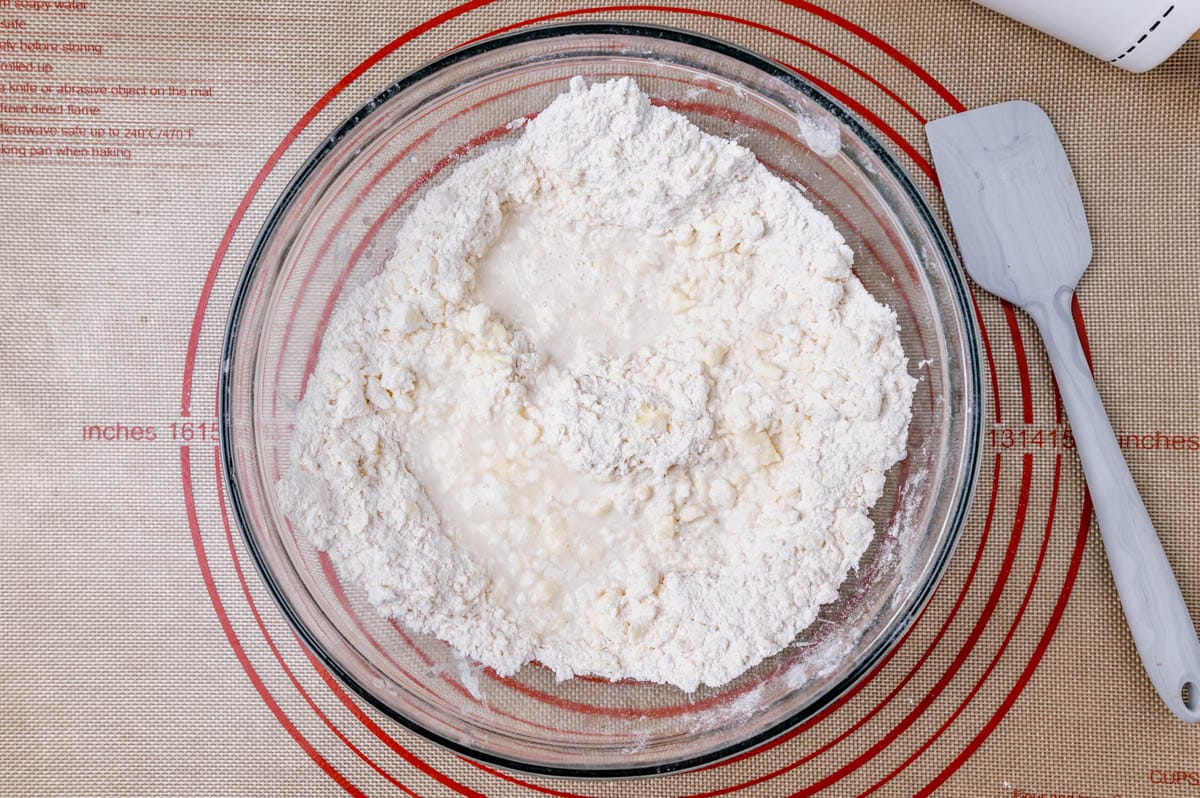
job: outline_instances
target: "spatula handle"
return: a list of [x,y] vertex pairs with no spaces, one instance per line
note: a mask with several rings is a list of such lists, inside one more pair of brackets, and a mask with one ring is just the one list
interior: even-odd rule
[[1179,587],[1119,447],[1089,369],[1070,312],[1072,289],[1062,288],[1049,303],[1029,303],[1026,307],[1044,338],[1085,473],[1113,577],[1136,647],[1153,685],[1169,709],[1182,720],[1200,723],[1200,643]]

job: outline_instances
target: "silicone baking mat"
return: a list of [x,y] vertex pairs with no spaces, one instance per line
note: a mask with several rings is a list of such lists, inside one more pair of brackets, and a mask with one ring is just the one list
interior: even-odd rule
[[878,131],[940,209],[922,122],[990,102],[1023,97],[1046,107],[1075,167],[1095,239],[1095,259],[1080,288],[1080,316],[1101,391],[1194,616],[1200,618],[1200,399],[1197,304],[1200,294],[1200,156],[1200,44],[1192,43],[1149,75],[1128,75],[964,0],[899,3],[862,0],[614,5],[506,0],[409,4],[297,1],[252,4],[70,0],[0,0],[0,452],[0,793],[7,795],[781,796],[786,795],[1200,796],[1200,730],[1177,722],[1162,708],[1140,667],[1117,602],[1044,354],[1026,317],[979,291],[974,294],[985,335],[988,405],[983,466],[974,510],[945,580],[909,635],[852,693],[779,740],[708,770],[656,779],[605,783],[524,777],[480,767],[424,742],[355,700],[303,651],[272,603],[231,524],[217,470],[214,394],[225,313],[249,244],[286,180],[327,132],[379,89],[438,53],[479,35],[546,22],[597,19],[658,23],[723,37],[787,63],[833,94]]

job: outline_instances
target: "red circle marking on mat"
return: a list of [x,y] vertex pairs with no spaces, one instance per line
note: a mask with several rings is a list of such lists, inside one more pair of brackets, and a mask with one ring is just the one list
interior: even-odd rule
[[864,110],[865,110],[865,109],[864,108]]
[[[916,73],[928,84],[955,106],[958,102],[952,96],[926,73],[910,61],[906,56],[862,29],[825,10],[807,3],[791,2],[789,4],[799,8],[804,8],[820,16],[824,17],[870,41]],[[1090,504],[1085,501],[1084,512],[1077,542],[1076,555],[1072,562],[1072,567],[1068,574],[1068,578],[1056,609],[1056,616],[1051,618],[1051,625],[1047,629],[1042,638],[1042,650],[1052,634],[1065,604],[1066,598],[1070,591],[1070,587],[1078,570],[1078,561],[1081,554],[1081,547],[1087,533],[1087,523],[1090,518]],[[193,325],[193,331],[198,339],[198,328],[203,319],[215,274],[224,258],[225,252],[228,248],[228,241],[223,241],[223,245],[214,261],[213,266],[210,270],[210,280],[206,281],[205,287],[202,291]],[[1040,654],[1026,669],[1018,683],[1010,694],[1007,701],[976,738],[974,742],[975,748],[996,724],[1028,680],[1040,659]],[[189,340],[188,356],[185,368],[183,415],[187,415],[189,403],[191,380],[191,371],[194,367],[196,344]],[[487,4],[484,2],[475,2],[465,4],[441,16],[446,18],[435,18],[424,24],[420,32],[435,27],[448,19],[458,15],[472,8]],[[356,79],[369,65],[365,61],[361,68],[350,75],[322,99],[326,102]],[[260,178],[264,178],[271,171],[278,159],[290,144],[291,140],[285,140],[277,150],[273,159],[268,162],[260,172]],[[238,226],[245,211],[245,207],[240,207],[239,212],[231,222],[229,233],[230,238],[234,229]],[[294,129],[295,133],[307,125],[311,118],[306,118]],[[1082,339],[1086,333],[1082,328],[1082,319],[1076,319]],[[218,613],[222,614],[222,609],[217,607],[220,598],[213,594],[214,607],[218,609]],[[190,468],[185,479],[189,483],[184,490],[190,494]],[[992,368],[993,380],[993,390],[996,391],[996,385],[994,365],[988,362]],[[251,197],[261,184],[262,180],[257,178],[256,185],[252,188]],[[943,772],[942,781],[952,771],[952,767]],[[986,336],[986,332],[983,327],[981,318],[979,318],[981,333]],[[399,46],[403,42],[396,41],[391,49]],[[951,765],[961,764],[962,756]],[[985,347],[988,351],[990,361],[990,349],[985,339]],[[370,61],[372,66],[378,59],[373,57]],[[320,109],[313,108],[312,117]],[[958,104],[955,110],[962,110],[962,105]],[[198,533],[198,523],[193,532]],[[977,316],[979,307],[975,302]],[[414,33],[411,39],[420,34]],[[268,701],[270,696],[263,696]],[[972,302],[976,300],[972,294]],[[248,205],[249,197],[245,204]],[[963,753],[970,755],[968,751]],[[226,624],[229,619],[225,618]],[[194,504],[192,510],[194,515]]]

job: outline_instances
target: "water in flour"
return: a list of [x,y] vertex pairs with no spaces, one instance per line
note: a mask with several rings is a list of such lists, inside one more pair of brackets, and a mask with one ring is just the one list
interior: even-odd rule
[[913,389],[892,311],[875,301],[850,272],[851,252],[831,223],[796,188],[771,174],[741,145],[703,133],[679,114],[655,106],[628,78],[590,85],[579,78],[518,135],[465,161],[413,207],[398,234],[397,253],[380,274],[344,300],[332,320],[297,415],[290,466],[278,491],[289,517],[379,609],[416,631],[433,634],[504,675],[535,659],[563,678],[584,674],[672,683],[685,690],[723,683],[789,644],[835,594],[875,534],[866,512],[882,493],[885,471],[903,457]]

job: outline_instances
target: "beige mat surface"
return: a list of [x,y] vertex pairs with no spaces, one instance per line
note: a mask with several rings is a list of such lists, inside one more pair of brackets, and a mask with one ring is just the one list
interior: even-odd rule
[[914,632],[853,698],[790,740],[737,762],[696,773],[621,784],[507,777],[483,771],[337,695],[302,652],[219,510],[215,466],[214,395],[224,317],[248,245],[287,178],[334,125],[382,87],[436,54],[478,34],[547,18],[649,21],[714,34],[772,56],[826,82],[874,126],[933,198],[921,121],[1004,99],[1026,98],[1047,108],[1074,164],[1093,232],[1096,257],[1078,292],[1100,389],[1195,618],[1200,613],[1200,335],[1196,327],[1200,284],[1200,42],[1148,75],[1128,75],[964,0],[686,3],[609,6],[517,0],[404,4],[296,1],[274,3],[0,0],[0,710],[0,795],[198,795],[731,795],[1200,796],[1200,730],[1176,722],[1160,704],[1137,662],[1086,505],[1078,458],[1065,446],[1046,360],[1027,318],[977,291],[994,367],[978,500],[946,578]]

